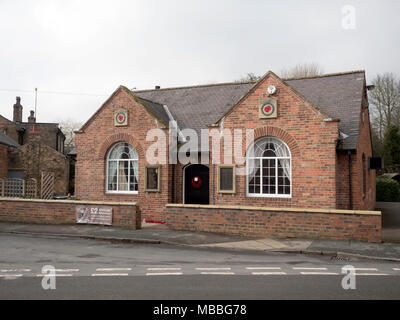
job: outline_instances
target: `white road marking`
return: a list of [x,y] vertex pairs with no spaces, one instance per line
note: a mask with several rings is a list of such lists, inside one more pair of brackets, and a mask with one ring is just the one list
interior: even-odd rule
[[400,271],[400,268],[393,268],[394,271]]
[[286,273],[284,272],[252,272],[253,275],[286,275]]
[[281,268],[279,267],[246,267],[247,270],[281,270]]
[[215,270],[213,271],[224,270],[231,270],[231,268],[195,268],[196,270],[201,271],[211,271]]
[[314,267],[316,268],[312,267],[293,267],[293,270],[327,270],[327,268],[321,267]]
[[1,269],[0,272],[4,273],[9,272],[29,272],[32,270],[30,269]]
[[147,268],[148,271],[177,271],[183,269],[181,268],[164,268],[158,267],[156,268]]
[[70,277],[74,275],[72,274],[38,274],[35,276],[40,277],[46,277],[44,276],[51,277]]
[[162,273],[146,273],[146,276],[157,276],[172,275],[181,275],[184,273],[180,272],[166,272]]
[[0,275],[0,278],[14,278],[21,277],[24,275],[22,274],[7,274],[5,275]]
[[355,273],[356,276],[388,276],[388,274],[378,273]]
[[77,272],[80,270],[78,269],[55,269],[55,272]]
[[133,269],[131,268],[97,268],[96,271],[130,271]]
[[230,272],[201,272],[202,275],[233,275],[236,273]]
[[354,268],[354,270],[359,271],[378,271],[378,269],[376,268]]
[[128,273],[97,273],[90,275],[93,277],[99,276],[103,277],[108,276],[116,276],[114,277],[121,276],[128,276]]
[[327,272],[299,272],[303,275],[339,275],[339,273]]

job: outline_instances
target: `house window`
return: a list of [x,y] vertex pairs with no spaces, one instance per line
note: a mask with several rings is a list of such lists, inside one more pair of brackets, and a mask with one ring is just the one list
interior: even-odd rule
[[108,153],[107,162],[107,184],[106,191],[109,193],[138,193],[138,155],[135,149],[130,144],[123,142],[115,144]]
[[151,192],[156,192],[160,191],[160,183],[161,167],[159,166],[147,166],[145,172],[145,187],[146,191]]
[[247,176],[247,195],[250,197],[291,197],[291,159],[290,150],[284,142],[274,137],[265,137],[258,140],[250,147],[246,156]]
[[235,166],[233,165],[221,165],[219,166],[218,167],[218,192],[221,193],[235,193]]

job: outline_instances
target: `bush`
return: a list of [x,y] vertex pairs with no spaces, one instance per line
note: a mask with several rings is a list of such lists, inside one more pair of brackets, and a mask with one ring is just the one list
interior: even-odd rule
[[388,202],[396,202],[400,201],[400,184],[396,181],[392,179],[382,178],[377,178],[376,183],[376,199],[377,201]]

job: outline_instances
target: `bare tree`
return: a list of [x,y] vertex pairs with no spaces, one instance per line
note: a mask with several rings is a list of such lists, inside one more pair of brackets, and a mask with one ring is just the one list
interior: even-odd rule
[[388,127],[392,125],[400,126],[400,80],[392,73],[385,73],[383,74],[379,74],[372,80],[372,84],[376,87],[373,90],[369,91],[369,100],[373,106],[372,110],[373,126],[377,133],[378,138],[382,143]]
[[247,75],[243,77],[238,80],[234,81],[237,82],[254,82],[258,81],[261,77],[256,75],[253,73],[247,73]]
[[302,64],[299,64],[291,68],[287,69],[283,69],[280,74],[281,78],[295,78],[308,77],[315,76],[323,74],[323,70],[321,66],[316,63],[306,63]]
[[65,142],[65,146],[69,147],[73,147],[75,146],[75,142],[74,137],[75,139],[74,131],[79,129],[82,125],[82,123],[71,119],[60,120],[59,123],[60,127],[66,138]]

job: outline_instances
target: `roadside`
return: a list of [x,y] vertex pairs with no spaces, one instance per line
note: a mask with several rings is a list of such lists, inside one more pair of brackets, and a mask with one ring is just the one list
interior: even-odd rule
[[[110,227],[86,225],[38,225],[0,222],[0,233],[13,234],[24,234],[48,236],[58,236],[135,243],[162,244],[178,245],[198,247],[210,247],[231,250],[252,250],[268,252],[276,252],[295,253],[328,255],[342,257],[350,256],[391,261],[400,261],[400,244],[386,242],[381,244],[352,241],[316,240],[306,239],[280,239],[262,238],[258,239],[201,232],[177,231],[168,230],[164,225],[144,223],[142,230],[132,230]],[[400,234],[400,229],[392,230],[393,234]]]

